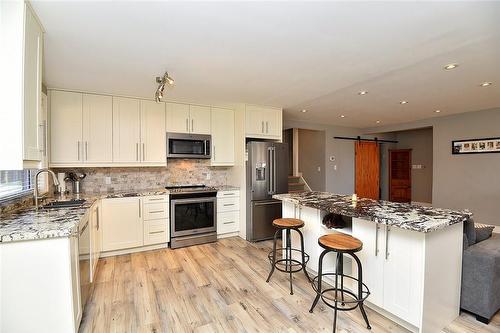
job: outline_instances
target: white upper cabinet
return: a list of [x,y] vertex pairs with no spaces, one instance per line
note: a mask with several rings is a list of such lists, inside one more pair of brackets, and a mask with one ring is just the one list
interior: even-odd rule
[[235,161],[234,130],[234,110],[219,108],[212,108],[211,113],[212,152],[211,166],[233,166]]
[[119,97],[113,97],[113,162],[132,164],[139,163],[141,154],[140,149],[140,101],[136,99]]
[[50,161],[50,166],[106,165],[112,162],[113,143],[112,139],[112,97],[99,95],[62,91],[50,90],[50,143],[51,148]]
[[83,95],[79,93],[60,91],[50,91],[50,148],[51,146],[50,155],[51,165],[66,164],[79,164],[83,162],[82,145],[82,105]]
[[29,6],[26,6],[25,29],[25,34],[24,39],[25,43],[24,56],[24,145],[23,154],[24,160],[41,161],[41,142],[39,142],[39,136],[38,132],[39,126],[39,115],[41,111],[42,58],[43,46],[43,31],[36,18]]
[[113,159],[112,122],[113,120],[112,97],[108,96],[88,94],[83,94],[83,121],[82,156],[85,163],[111,163]]
[[252,105],[246,105],[246,112],[245,120],[246,124],[246,137],[255,138],[259,138],[281,140],[282,136],[282,110],[278,108],[264,107]]
[[141,100],[141,154],[140,158],[142,162],[147,163],[166,164],[166,149],[165,108],[165,103],[158,103],[151,101]]
[[39,167],[42,155],[41,153],[43,142],[40,138],[39,120],[41,109],[41,94],[43,51],[43,29],[35,14],[28,3],[23,1],[0,1],[0,27],[1,35],[0,70],[2,96],[0,100],[0,141],[4,143],[0,147],[0,170],[19,170],[25,167]]
[[210,116],[211,108],[207,106],[202,106],[173,103],[166,103],[166,112],[167,116],[166,125],[167,132],[201,134],[211,134],[210,121]]
[[210,117],[211,112],[211,108],[206,106],[202,106],[190,105],[189,110],[190,108],[190,133],[197,134],[211,134],[211,121]]
[[166,103],[166,126],[167,132],[184,133],[189,133],[190,129],[189,109],[189,105],[185,104],[171,103]]

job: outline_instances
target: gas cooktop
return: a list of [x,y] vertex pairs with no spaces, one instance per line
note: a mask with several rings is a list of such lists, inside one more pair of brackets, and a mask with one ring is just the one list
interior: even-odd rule
[[184,185],[166,186],[165,188],[171,192],[172,193],[192,193],[213,192],[217,192],[216,188],[200,184],[196,184],[194,185]]

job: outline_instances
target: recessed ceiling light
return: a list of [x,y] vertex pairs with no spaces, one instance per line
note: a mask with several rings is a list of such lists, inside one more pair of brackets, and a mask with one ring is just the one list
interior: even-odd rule
[[345,115],[340,115],[341,118],[345,118]]
[[435,113],[440,113],[442,111],[440,110],[435,110]]
[[376,121],[377,125],[378,124],[382,122],[379,120]]
[[492,82],[483,82],[479,85],[482,87],[486,87],[492,85]]
[[306,109],[302,109],[301,111],[302,113],[306,113],[308,111]]
[[445,70],[451,70],[457,68],[459,65],[456,63],[452,63],[450,64],[449,64],[445,66],[444,67]]
[[365,91],[360,91],[359,90],[358,95],[365,95],[369,92]]
[[405,105],[403,104],[408,104],[408,101],[404,100],[400,101],[400,104]]

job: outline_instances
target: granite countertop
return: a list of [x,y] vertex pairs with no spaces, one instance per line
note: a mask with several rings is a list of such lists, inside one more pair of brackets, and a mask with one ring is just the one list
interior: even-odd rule
[[457,223],[464,222],[473,215],[469,210],[461,210],[463,211],[420,206],[403,203],[399,203],[380,200],[364,199],[358,199],[355,206],[352,201],[351,196],[341,195],[325,192],[301,192],[303,193],[281,194],[274,195],[273,198],[284,201],[303,206],[317,209],[336,214],[373,221],[373,222],[395,226],[405,229],[424,233],[438,230]]
[[[46,202],[77,199],[84,199],[87,201],[81,206],[77,207],[53,209],[48,210],[40,209],[37,212],[33,206],[22,209],[0,216],[0,243],[16,241],[44,239],[63,237],[69,237],[78,233],[78,225],[81,219],[96,200],[110,198],[119,198],[170,194],[164,187],[158,189],[148,189],[133,191],[96,193],[84,193],[77,195],[68,195],[50,199]],[[238,190],[238,187],[228,186],[217,186],[217,190],[221,191],[230,190]]]

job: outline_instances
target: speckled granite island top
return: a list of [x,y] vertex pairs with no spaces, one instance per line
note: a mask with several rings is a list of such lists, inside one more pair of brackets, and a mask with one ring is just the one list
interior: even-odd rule
[[301,192],[303,193],[282,194],[274,195],[273,198],[299,205],[350,217],[358,218],[398,227],[409,230],[421,232],[429,232],[441,229],[454,224],[466,221],[473,214],[467,210],[459,211],[414,205],[403,203],[398,203],[380,200],[364,199],[358,199],[355,206],[352,201],[351,196],[341,195],[325,192]]

